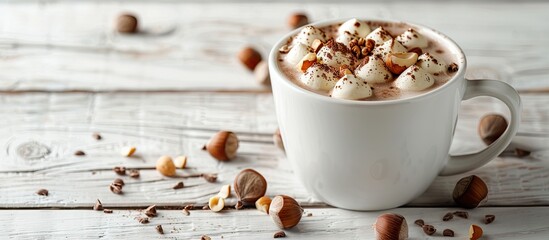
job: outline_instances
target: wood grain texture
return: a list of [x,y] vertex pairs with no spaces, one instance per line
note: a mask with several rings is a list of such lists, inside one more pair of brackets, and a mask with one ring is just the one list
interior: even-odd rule
[[[0,226],[8,238],[34,239],[58,239],[62,238],[75,239],[198,239],[205,234],[215,239],[271,239],[274,233],[280,230],[271,221],[270,217],[256,210],[224,211],[217,213],[201,210],[193,210],[188,217],[179,210],[159,210],[158,217],[151,219],[149,224],[141,224],[135,218],[143,214],[136,210],[116,210],[111,214],[95,211],[88,210],[0,210]],[[454,230],[456,239],[466,239],[470,224],[477,224],[484,229],[484,239],[545,239],[549,232],[549,227],[546,222],[546,217],[549,212],[548,207],[525,207],[523,208],[481,208],[470,211],[470,219],[456,218],[445,223],[441,219],[444,214],[459,209],[441,208],[402,208],[389,210],[403,215],[408,221],[410,239],[442,239],[442,229],[449,228]],[[289,239],[375,239],[375,234],[372,226],[380,212],[361,212],[321,208],[308,208],[304,211],[313,215],[309,217],[304,216],[298,226],[285,231]],[[436,227],[438,231],[432,236],[428,236],[412,222],[420,218]],[[491,225],[485,225],[482,221],[485,214],[494,214],[497,218]],[[155,229],[155,225],[162,225],[165,235],[158,234]]]
[[[290,2],[268,3],[234,3],[158,2],[153,4],[142,2],[127,2],[117,3],[97,1],[81,1],[77,2],[53,1],[43,4],[34,1],[22,2],[17,1],[0,4],[0,74],[0,90],[53,90],[57,91],[78,90],[110,91],[115,90],[199,90],[240,89],[257,90],[263,88],[254,81],[253,77],[235,58],[237,51],[245,45],[252,45],[258,48],[265,57],[273,44],[289,31],[286,22],[287,15],[295,11],[306,11],[312,21],[360,16],[372,18],[397,19],[425,24],[446,33],[462,46],[468,57],[469,69],[467,76],[471,78],[495,78],[511,83],[517,88],[524,90],[549,87],[549,49],[545,46],[549,40],[549,18],[546,13],[549,3],[533,2],[516,4],[511,2],[491,3],[458,2],[439,4],[430,2],[368,3],[296,3]],[[119,12],[135,12],[141,20],[141,34],[130,36],[117,34],[113,30],[114,21]]]
[[[269,183],[267,195],[287,194],[293,196],[304,206],[325,206],[305,191],[293,174],[286,159],[272,143],[272,134],[277,127],[271,94],[229,93],[42,93],[0,94],[0,143],[3,149],[0,154],[0,208],[60,207],[64,208],[91,207],[97,198],[117,207],[145,206],[155,203],[159,205],[180,207],[188,203],[203,204],[225,184],[230,184],[240,170],[250,167],[264,174]],[[549,153],[546,145],[526,158],[503,157],[473,172],[486,179],[491,191],[486,206],[533,205],[549,205],[549,197],[546,190],[549,185]],[[483,114],[494,111],[507,114],[499,103],[489,98],[479,98],[463,103],[452,152],[457,153],[474,151],[484,148],[476,134],[476,124]],[[524,97],[524,121],[520,129],[528,141],[546,143],[549,133],[547,104],[549,99],[548,95],[528,95]],[[230,162],[218,162],[200,149],[209,137],[219,129],[235,130],[242,141],[238,158]],[[200,178],[165,178],[154,170],[156,159],[162,155],[176,156],[182,154],[189,156],[188,170],[177,172],[181,177],[201,173],[219,173],[219,183],[211,184]],[[451,190],[460,176],[438,178],[426,193],[411,203],[410,206],[452,206]],[[111,170],[115,166],[142,169],[140,179],[125,178],[124,195],[114,195],[107,187],[118,176]],[[119,152],[123,146],[137,146],[137,152],[133,158],[122,157]],[[50,189],[50,196],[44,197],[33,194],[39,188]],[[184,181],[188,187],[178,190],[170,189],[177,181]],[[98,131],[104,139],[97,141],[91,136]],[[74,156],[76,150],[84,151],[86,156]],[[228,204],[235,204],[233,198]]]

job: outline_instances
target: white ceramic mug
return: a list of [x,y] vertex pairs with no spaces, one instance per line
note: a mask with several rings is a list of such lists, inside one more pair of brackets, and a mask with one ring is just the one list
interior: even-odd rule
[[[414,24],[409,24],[431,39],[436,39],[448,50],[457,56],[458,71],[451,80],[439,87],[418,96],[395,100],[383,101],[359,101],[336,99],[311,92],[298,86],[288,79],[278,66],[277,60],[279,55],[278,49],[285,44],[290,36],[297,34],[300,29],[293,31],[279,41],[273,48],[269,57],[269,67],[277,116],[288,160],[291,162],[293,169],[308,191],[324,202],[337,207],[355,210],[378,210],[397,207],[407,203],[422,194],[438,175],[452,175],[462,173],[482,166],[500,154],[509,143],[518,129],[521,105],[518,93],[509,85],[501,81],[465,79],[466,63],[465,55],[458,45],[446,36],[432,29]],[[490,96],[500,99],[509,107],[511,114],[510,124],[503,135],[483,151],[473,154],[450,157],[449,152],[457,120],[460,101],[477,96]],[[331,20],[312,25],[323,26],[342,22],[345,20]]]

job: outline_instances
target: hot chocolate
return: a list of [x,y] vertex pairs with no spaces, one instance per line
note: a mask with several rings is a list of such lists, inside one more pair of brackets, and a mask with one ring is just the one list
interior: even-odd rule
[[306,26],[296,35],[288,39],[288,44],[280,49],[278,66],[292,82],[308,90],[334,98],[371,101],[400,99],[415,96],[437,88],[453,77],[458,68],[456,54],[445,49],[436,36],[425,34],[405,23],[391,23],[379,21],[362,21],[355,19],[351,19],[343,23],[317,27],[313,26]]

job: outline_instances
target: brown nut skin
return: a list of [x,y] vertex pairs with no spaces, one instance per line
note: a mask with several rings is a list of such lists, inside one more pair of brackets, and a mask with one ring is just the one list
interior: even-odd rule
[[307,15],[303,13],[295,13],[291,15],[290,15],[288,19],[288,25],[291,27],[289,28],[295,29],[303,26],[308,24],[309,22]]
[[285,229],[292,228],[298,224],[303,214],[303,210],[299,204],[296,200],[288,196],[284,195],[280,195],[273,198],[270,205],[269,210],[269,214],[274,223],[280,228]]
[[408,226],[406,220],[402,215],[398,214],[390,213],[379,215],[374,225],[375,230],[376,234],[376,239],[381,240],[404,240],[408,238]]
[[250,70],[253,71],[259,63],[260,62],[262,61],[262,57],[260,53],[255,49],[249,46],[247,46],[240,51],[237,56],[240,61]]
[[220,161],[227,161],[232,159],[236,157],[236,153],[239,146],[239,141],[237,137],[233,132],[227,131],[220,131],[213,136],[212,136],[206,145],[206,149],[210,154],[211,156]]
[[479,177],[475,175],[470,175],[472,176],[465,177],[461,179],[457,182],[453,192],[453,198],[456,203],[461,207],[470,209],[475,208],[487,197],[488,192],[488,188],[485,182]]
[[483,232],[482,228],[474,224],[470,226],[469,233],[469,239],[472,240],[476,240],[481,238],[483,234]]
[[138,28],[138,18],[131,14],[122,14],[117,18],[117,22],[116,27],[118,32],[127,34],[132,33],[136,33]]
[[233,184],[234,188],[234,192],[239,200],[242,204],[247,206],[254,205],[257,200],[265,195],[267,187],[267,183],[265,179],[261,174],[256,171],[252,169],[244,169],[236,176]]
[[490,114],[481,118],[478,127],[478,133],[481,138],[486,145],[489,145],[494,142],[504,133],[507,128],[508,124],[506,119],[502,116],[498,114]]

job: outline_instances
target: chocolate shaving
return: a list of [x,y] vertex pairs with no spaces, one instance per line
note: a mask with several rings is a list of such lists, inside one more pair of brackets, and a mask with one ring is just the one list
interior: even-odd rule
[[93,206],[93,210],[99,211],[104,209],[103,208],[102,204],[99,199],[97,199],[95,205]]
[[117,166],[113,168],[113,170],[116,174],[121,175],[126,175],[126,168],[122,166]]
[[111,183],[109,186],[110,191],[116,194],[122,194],[122,186],[119,185],[114,183]]
[[150,206],[144,210],[144,214],[148,216],[149,217],[156,217],[157,215],[156,205],[152,205]]
[[116,178],[113,182],[113,184],[118,185],[121,187],[125,185],[124,181],[122,179],[118,178]]
[[211,183],[213,183],[217,181],[217,175],[215,174],[203,174],[202,177],[207,181]]
[[493,222],[495,219],[495,215],[485,215],[484,222],[485,224],[489,224]]
[[418,225],[419,227],[423,227],[425,225],[424,220],[420,219],[418,219],[414,221],[414,224]]
[[433,235],[436,231],[436,228],[434,226],[430,225],[426,225],[428,224],[424,225],[423,224],[422,228],[425,234],[429,235]]
[[93,133],[92,137],[97,140],[101,140],[102,138],[102,136],[98,133]]
[[443,221],[448,221],[452,219],[453,219],[453,215],[450,211],[449,213],[446,213],[443,217]]
[[49,191],[46,189],[40,189],[35,193],[42,196],[47,196],[49,195]]
[[74,155],[79,156],[84,156],[85,154],[86,153],[80,150],[76,150],[78,151],[75,151]]
[[113,210],[111,209],[103,209],[103,212],[109,214],[113,213]]
[[158,233],[160,234],[164,234],[164,229],[163,231],[162,225],[157,225],[155,228]]
[[443,232],[443,236],[452,237],[454,237],[454,231],[450,229],[444,229]]
[[139,170],[135,169],[132,169],[131,171],[130,169],[129,176],[133,178],[138,178],[140,177],[140,173]]
[[139,222],[143,224],[145,224],[149,223],[149,218],[145,217],[139,217],[137,218],[138,222]]
[[285,232],[283,231],[279,231],[275,233],[274,232],[273,238],[285,238],[286,236]]
[[184,187],[184,183],[182,182],[178,182],[171,188],[176,189],[180,189]]

